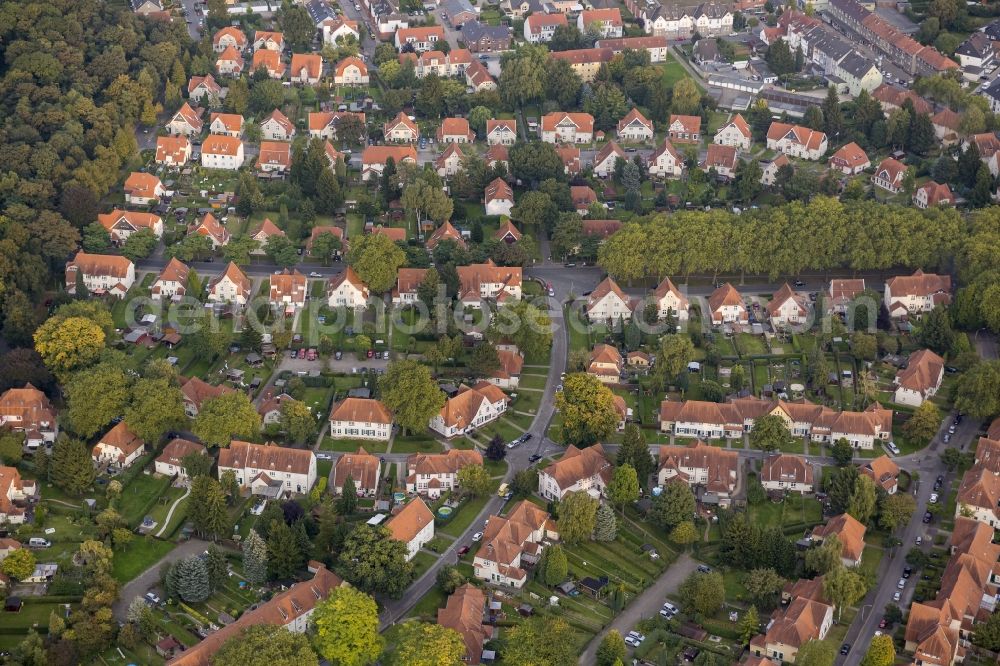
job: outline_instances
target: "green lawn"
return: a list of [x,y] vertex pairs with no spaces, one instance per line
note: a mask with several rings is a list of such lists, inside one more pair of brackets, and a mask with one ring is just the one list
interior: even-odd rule
[[120,583],[125,583],[133,579],[152,566],[161,559],[174,547],[173,543],[148,537],[136,537],[127,547],[116,551],[113,561],[112,575]]
[[121,497],[118,502],[118,507],[122,516],[131,527],[136,527],[155,505],[157,498],[165,494],[170,486],[172,481],[171,477],[148,475],[140,473],[123,489]]
[[428,436],[420,435],[415,435],[411,436],[397,436],[392,443],[392,453],[440,453],[443,447],[438,441]]
[[[683,66],[678,62],[672,54],[668,53],[665,63],[661,67],[663,71],[662,80],[663,86],[667,88],[672,88],[677,81],[684,78],[690,78]],[[698,84],[697,79],[694,83]]]
[[414,565],[414,579],[418,578],[425,572],[431,568],[437,560],[439,558],[431,553],[423,552],[417,552],[412,561]]
[[762,527],[783,526],[803,523],[810,524],[817,524],[822,522],[822,505],[818,500],[795,493],[789,493],[782,502],[776,503],[768,500],[759,505],[750,505],[748,509],[749,515],[752,522]]
[[525,389],[544,389],[546,383],[547,377],[546,375],[522,374],[519,381],[518,390]]
[[387,441],[377,440],[343,439],[336,439],[329,437],[324,437],[320,446],[320,450],[339,452],[352,453],[357,451],[359,447],[363,447],[368,453],[385,453],[388,445]]
[[[439,529],[436,529],[436,533],[446,535],[457,538],[469,527],[492,497],[492,491],[491,494],[485,496],[472,498],[463,503],[448,523]],[[497,482],[493,487],[493,493],[499,485]]]

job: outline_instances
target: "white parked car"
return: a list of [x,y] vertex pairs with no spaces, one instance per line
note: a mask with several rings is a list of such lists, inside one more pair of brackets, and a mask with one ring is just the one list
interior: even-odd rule
[[934,504],[938,503],[938,494],[936,493],[932,493],[929,498],[929,503]]
[[906,579],[904,578],[900,578],[897,584],[897,588],[901,590],[905,588],[906,583]]
[[483,537],[483,533],[482,532],[478,532],[473,535],[472,540],[472,541],[476,542],[480,541]]
[[890,441],[889,443],[888,441],[887,447],[891,453],[895,455],[899,455],[900,451],[898,447],[894,442]]
[[898,603],[901,599],[901,593],[898,591],[893,594],[893,600]]

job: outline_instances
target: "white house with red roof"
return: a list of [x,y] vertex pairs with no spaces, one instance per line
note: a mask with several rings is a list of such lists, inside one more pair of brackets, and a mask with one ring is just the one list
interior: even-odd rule
[[262,49],[255,52],[252,59],[251,72],[254,73],[262,69],[267,72],[268,76],[273,79],[279,80],[283,78],[287,70],[288,66],[281,58],[281,53],[268,49]]
[[283,33],[279,32],[257,30],[254,35],[253,50],[258,51],[263,49],[274,51],[279,53],[284,50],[285,42],[283,37]]
[[206,213],[192,232],[209,238],[211,242],[213,250],[218,249],[219,247],[227,245],[230,239],[230,234],[227,228],[220,223],[211,213]]
[[553,112],[542,116],[540,127],[542,141],[550,143],[588,143],[593,140],[594,132],[594,119],[592,115],[585,113]]
[[589,30],[595,27],[602,38],[621,38],[623,33],[623,22],[620,10],[617,6],[610,8],[605,8],[586,10],[581,11],[577,18],[577,27],[581,33],[587,34]]
[[245,67],[245,62],[240,52],[234,47],[229,47],[220,54],[216,61],[216,71],[221,75],[237,77],[242,74]]
[[185,296],[189,273],[189,267],[173,256],[159,274],[151,287],[151,296],[152,300],[171,299],[178,299]]
[[293,122],[278,109],[275,109],[260,125],[263,140],[278,141],[291,141],[295,136],[296,130]]
[[177,167],[185,165],[190,159],[192,155],[192,146],[190,140],[185,136],[159,136],[157,139],[154,163],[170,167]]
[[336,46],[344,39],[351,37],[360,42],[359,22],[350,20],[340,15],[336,17],[328,18],[322,21],[319,26],[322,33],[323,43],[332,46]]
[[842,147],[830,158],[829,163],[830,168],[841,172],[846,175],[855,175],[870,167],[871,163],[868,157],[862,148],[856,142],[851,142]]
[[304,307],[308,293],[308,283],[306,277],[296,270],[285,269],[281,272],[271,275],[270,280],[269,303],[276,309],[283,309],[286,314],[292,314],[297,310]]
[[227,113],[214,112],[210,115],[209,126],[210,133],[217,135],[222,135],[239,138],[243,133],[245,120],[242,115]]
[[340,307],[356,309],[366,308],[369,295],[369,289],[350,265],[345,270],[329,279],[326,291],[328,307]]
[[217,83],[211,73],[204,76],[192,76],[189,81],[188,86],[188,99],[193,102],[213,106],[218,104],[226,95],[227,90]]
[[216,32],[213,36],[213,51],[217,53],[222,53],[228,48],[232,47],[239,51],[245,50],[247,46],[247,36],[239,29],[232,26],[226,26]]
[[141,172],[132,172],[126,180],[123,187],[126,197],[126,201],[131,204],[141,206],[158,202],[162,196],[166,195],[166,190],[158,177],[152,174]]
[[472,143],[475,139],[475,135],[471,130],[467,119],[458,117],[444,118],[437,132],[437,139],[439,143]]
[[633,300],[625,294],[613,279],[609,275],[591,292],[587,300],[586,310],[589,320],[597,322],[616,321],[620,318],[627,321],[632,317],[634,305]]
[[894,395],[894,402],[915,407],[919,407],[924,401],[936,395],[942,384],[945,364],[943,359],[935,353],[927,349],[922,349],[910,354],[905,368],[899,370],[894,379],[895,390]]
[[339,61],[334,68],[334,85],[357,86],[367,86],[370,82],[370,78],[368,68],[364,61],[356,57],[352,56]]
[[480,308],[483,300],[491,299],[501,303],[511,300],[520,300],[522,296],[522,267],[497,266],[490,258],[484,263],[457,267],[456,271],[459,279],[458,299],[467,307]]
[[118,244],[124,243],[131,235],[141,230],[150,230],[158,239],[163,233],[163,223],[160,217],[152,213],[148,213],[115,209],[106,214],[98,214],[98,223],[107,230],[113,243]]
[[348,397],[333,404],[328,420],[330,424],[330,436],[335,439],[349,438],[388,441],[391,437],[393,420],[392,415],[381,401],[374,399],[369,399]]
[[250,298],[252,285],[251,281],[235,263],[230,262],[224,272],[212,279],[209,285],[207,300],[214,303],[230,303],[244,306]]
[[437,42],[446,40],[443,26],[426,26],[424,27],[409,27],[396,30],[394,38],[394,42],[397,50],[401,51],[405,45],[411,45],[415,53],[436,49]]
[[724,125],[717,131],[713,138],[713,143],[721,145],[733,146],[745,151],[749,151],[752,143],[752,131],[748,124],[741,114],[736,114]]
[[516,142],[517,138],[516,120],[512,119],[488,119],[486,126],[486,140],[488,145],[501,145],[508,146],[512,145]]
[[0,396],[0,427],[25,434],[25,446],[33,450],[47,442],[54,442],[59,431],[55,410],[46,395],[29,382],[22,388],[10,388]]
[[277,141],[261,141],[257,161],[257,168],[261,171],[267,173],[285,173],[291,166],[291,144],[287,142]]
[[391,516],[385,524],[392,538],[405,544],[407,549],[406,561],[411,561],[423,546],[430,542],[434,537],[434,515],[420,497],[416,497]]
[[748,311],[741,294],[728,282],[712,292],[708,300],[708,308],[713,326],[731,323],[748,324]]
[[[20,525],[24,523],[27,512],[28,501],[37,494],[38,488],[36,482],[22,478],[17,468],[8,466],[0,466],[0,524]],[[3,551],[15,549],[4,545]]]
[[662,320],[667,318],[671,313],[679,322],[687,321],[689,317],[689,299],[682,294],[669,277],[665,277],[652,293],[658,307],[658,318]]
[[285,232],[275,225],[269,218],[265,218],[259,227],[251,234],[251,238],[258,243],[257,248],[251,251],[251,254],[258,255],[264,255],[266,246],[269,239],[274,236],[278,236],[285,237]]
[[442,154],[435,158],[434,165],[438,175],[444,178],[449,178],[462,170],[465,156],[458,143],[448,143]]
[[551,40],[557,27],[568,25],[567,17],[563,14],[559,13],[549,14],[542,12],[535,12],[530,15],[524,20],[523,31],[524,39],[528,42],[534,44],[547,42]]
[[649,160],[649,173],[653,176],[664,178],[680,178],[683,174],[683,158],[673,145],[669,139],[665,138],[661,146],[652,153]]
[[648,119],[636,108],[632,108],[623,118],[618,121],[617,128],[617,137],[624,142],[646,142],[654,139],[654,126],[652,121]]
[[194,109],[186,101],[171,118],[168,122],[165,127],[168,133],[175,136],[194,136],[200,134],[204,124],[201,118],[201,109]]
[[455,396],[448,398],[438,414],[429,420],[429,428],[447,438],[463,435],[467,432],[478,428],[498,418],[505,412],[510,399],[501,389],[486,381],[481,381],[471,387],[463,384]]
[[114,465],[121,469],[127,468],[137,460],[145,451],[145,442],[129,429],[125,421],[120,421],[109,431],[102,436],[92,449],[92,457],[95,463],[100,464]]
[[125,257],[113,255],[90,254],[80,250],[73,259],[65,265],[65,284],[68,293],[75,294],[78,278],[89,292],[97,295],[110,294],[122,299],[135,281],[135,265]]
[[314,53],[307,54],[292,54],[290,68],[291,75],[290,79],[292,83],[296,83],[313,86],[318,84],[322,75],[323,65],[322,56]]
[[773,296],[765,307],[772,327],[777,328],[806,323],[809,319],[809,300],[806,295],[793,290],[787,281]]
[[668,124],[667,130],[669,139],[675,143],[699,143],[701,139],[701,117],[676,114],[671,114]]
[[514,203],[514,197],[513,190],[508,183],[501,178],[496,178],[486,186],[484,193],[484,203],[487,216],[499,215],[510,216]]
[[947,184],[941,184],[931,180],[916,189],[913,198],[914,205],[921,209],[931,208],[937,206],[945,206],[954,205],[955,201],[954,195]]
[[897,193],[902,189],[903,181],[907,168],[903,163],[893,158],[888,157],[881,162],[876,169],[872,177],[872,181],[875,186],[893,193]]
[[401,111],[393,119],[385,123],[383,129],[385,140],[398,143],[405,143],[414,142],[418,140],[420,136],[420,132],[417,124]]
[[951,276],[926,273],[919,269],[912,276],[895,276],[885,281],[884,303],[891,317],[903,317],[909,314],[920,314],[931,310],[938,305],[947,305],[951,303]]
[[766,141],[768,149],[777,151],[789,156],[810,160],[820,160],[826,152],[828,147],[827,136],[822,132],[798,125],[792,125],[775,121],[769,127]]
[[244,148],[243,143],[239,138],[221,135],[209,135],[202,144],[201,163],[203,167],[208,168],[230,170],[238,170],[244,164]]
[[593,171],[594,175],[603,178],[607,178],[614,174],[618,158],[626,161],[627,157],[623,149],[615,141],[608,141],[596,154],[594,158]]

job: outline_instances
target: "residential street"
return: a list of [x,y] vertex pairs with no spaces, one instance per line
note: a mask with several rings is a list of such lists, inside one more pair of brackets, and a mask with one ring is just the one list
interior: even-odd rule
[[612,622],[607,628],[592,639],[580,657],[579,663],[586,666],[595,663],[597,649],[603,639],[612,629],[616,629],[624,637],[643,619],[657,615],[664,602],[669,599],[676,605],[676,599],[671,599],[680,585],[700,564],[685,552],[648,588],[636,598],[630,601],[626,607]]

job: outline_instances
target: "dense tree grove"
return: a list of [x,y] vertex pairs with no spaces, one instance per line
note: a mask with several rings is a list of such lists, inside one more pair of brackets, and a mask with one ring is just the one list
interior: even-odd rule
[[195,55],[184,22],[145,21],[122,4],[113,5],[95,0],[31,2],[11,0],[0,5],[0,35],[5,65],[0,86],[0,266],[0,306],[6,334],[25,343],[44,313],[30,304],[41,304],[43,291],[79,243],[81,230],[95,219],[98,199],[117,183],[121,169],[128,166],[139,154],[132,128],[165,107],[175,106],[189,74],[204,74],[210,66],[208,59]]
[[[657,215],[640,222],[627,222],[599,251],[599,264],[615,278],[624,282],[647,276],[688,275],[695,273],[717,274],[724,271],[767,275],[772,279],[809,270],[826,270],[843,267],[858,270],[888,269],[900,265],[919,266],[928,271],[947,267],[961,246],[965,225],[957,211],[949,209],[921,211],[869,201],[844,203],[829,197],[817,197],[808,203],[797,202],[736,215],[725,210],[681,212],[670,215]],[[994,212],[979,225],[984,236],[1000,233],[992,219],[999,216]],[[996,245],[991,248],[976,248],[985,258],[996,255]]]

